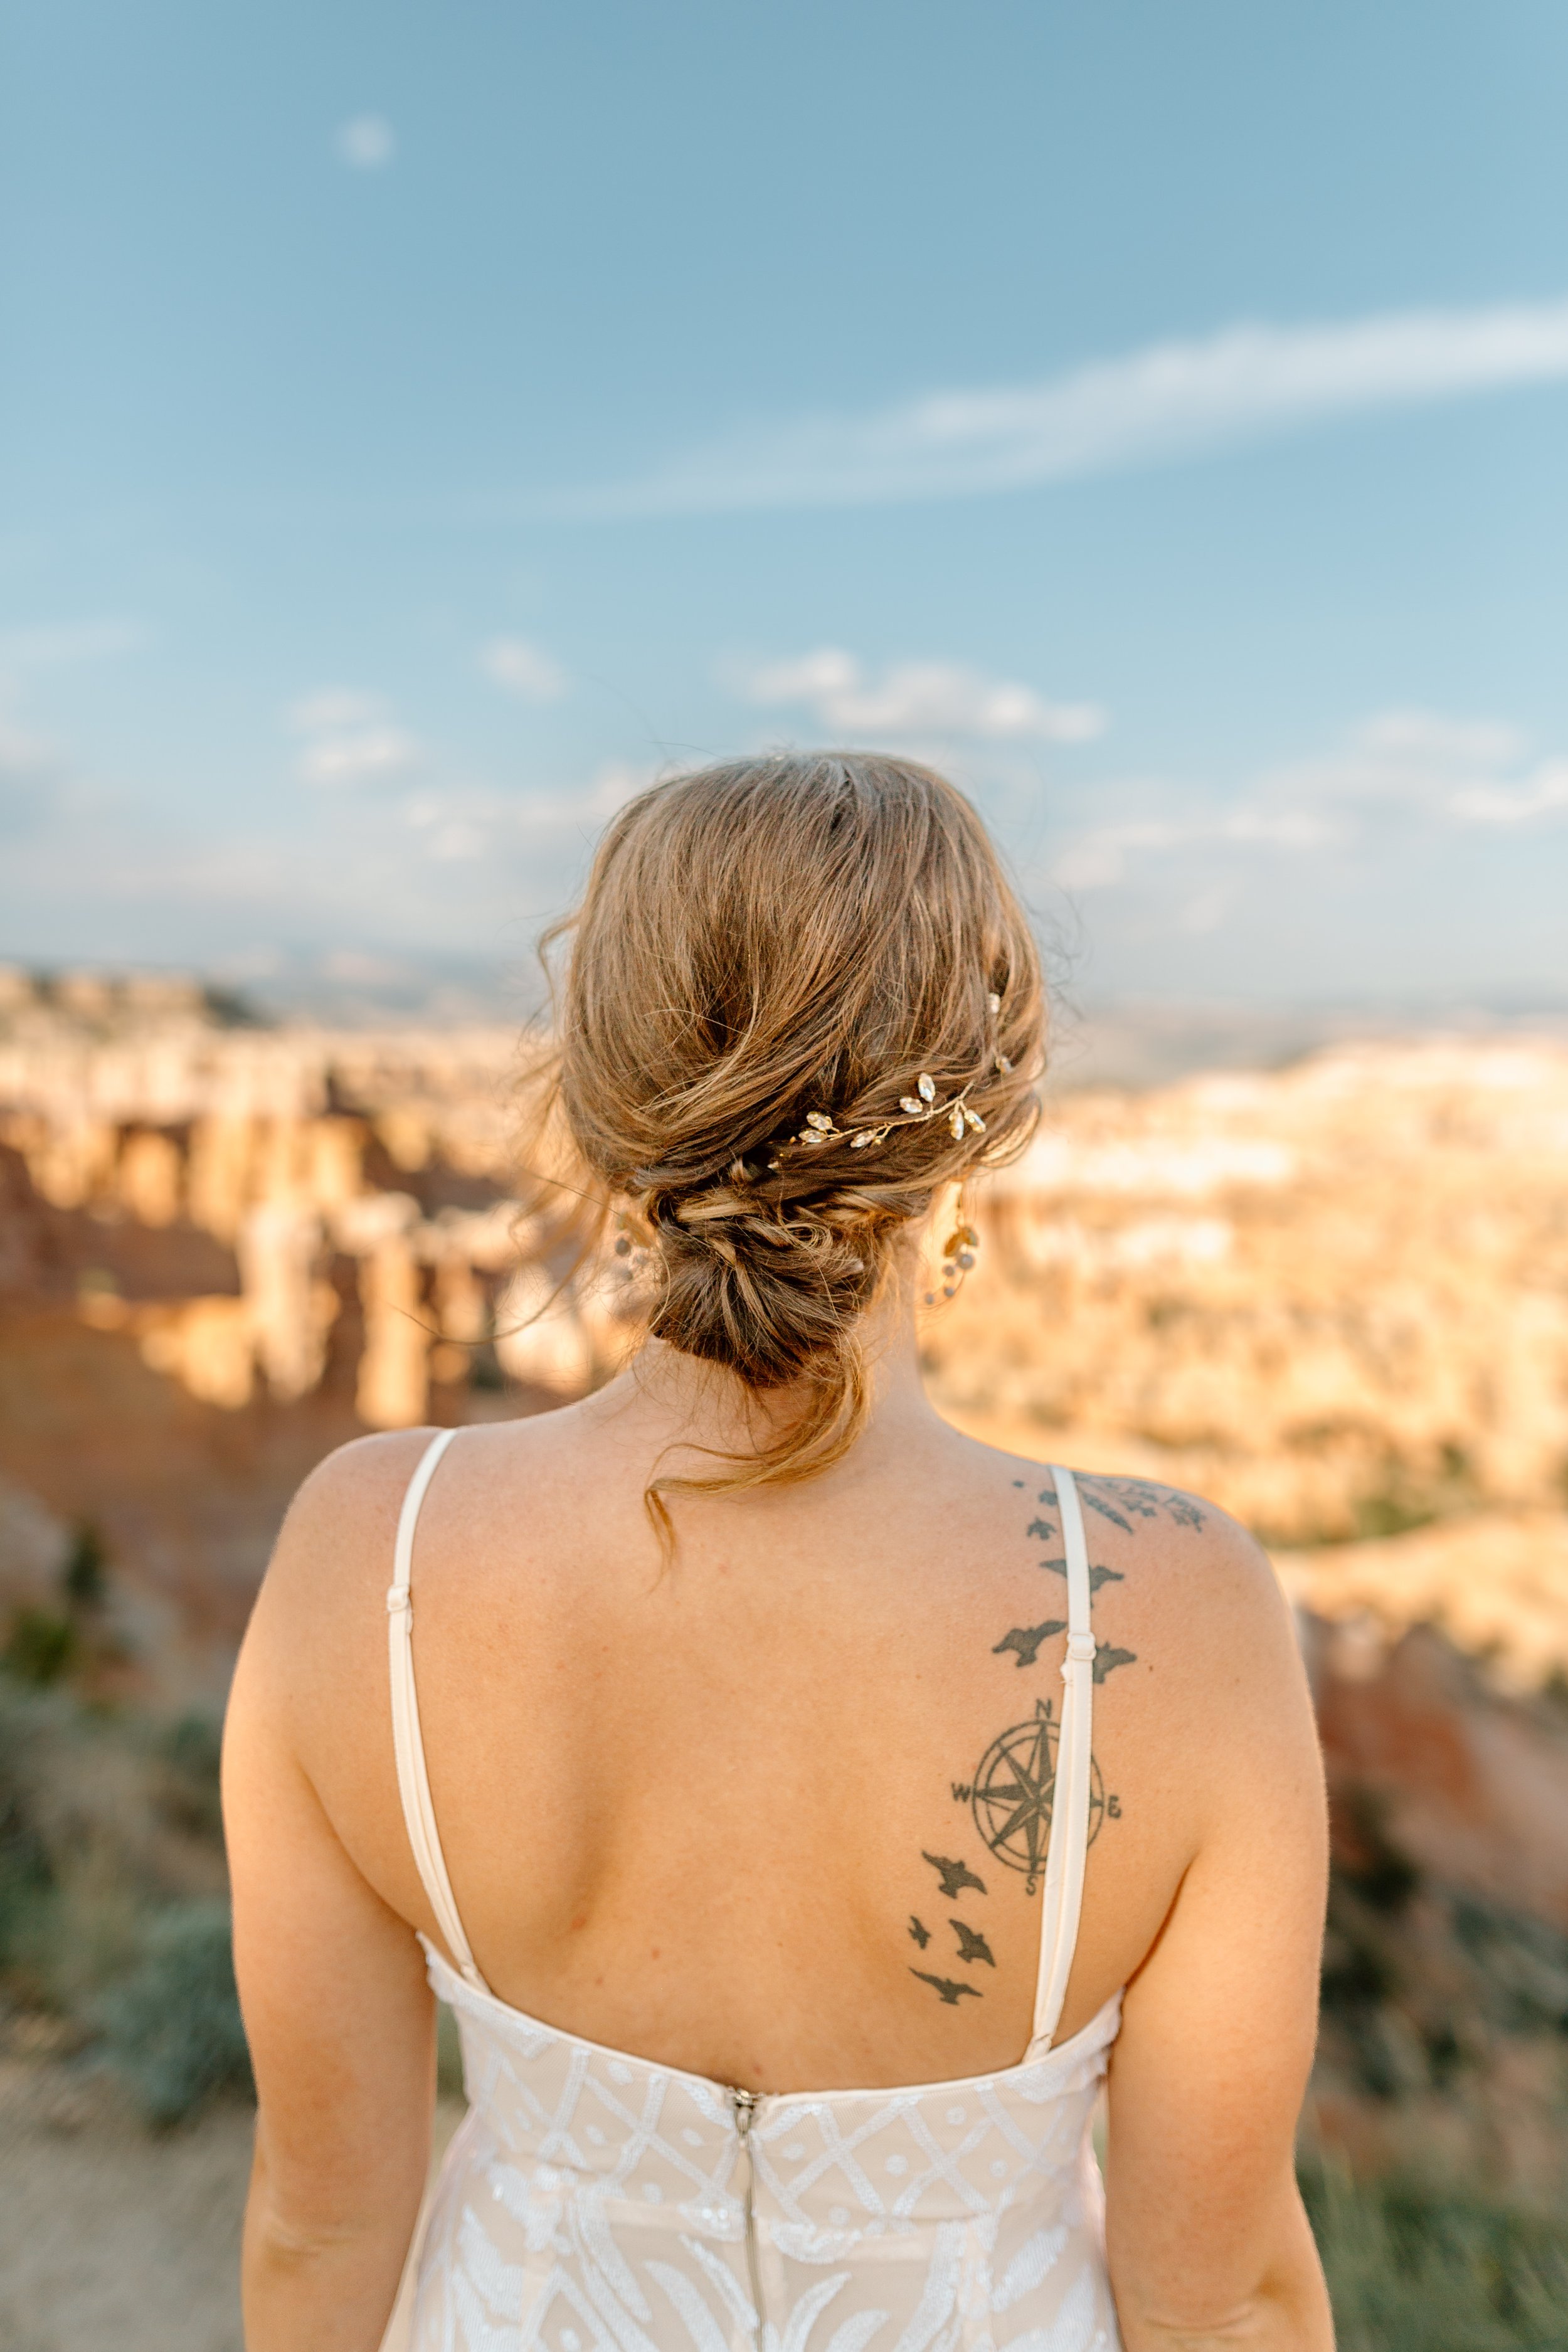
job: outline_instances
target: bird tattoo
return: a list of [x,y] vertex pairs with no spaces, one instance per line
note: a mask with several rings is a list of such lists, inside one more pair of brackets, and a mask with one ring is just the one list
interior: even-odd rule
[[1047,1621],[1031,1628],[1014,1627],[994,1646],[992,1654],[1001,1654],[1010,1651],[1016,1653],[1016,1664],[1019,1669],[1035,1665],[1038,1649],[1042,1643],[1066,1629],[1066,1621]]
[[1037,1518],[1031,1522],[1026,1531],[1026,1538],[1037,1538],[1043,1541],[1048,1541],[1054,1538],[1057,1533],[1057,1528],[1051,1522]]
[[969,1984],[942,1978],[920,1969],[911,1969],[910,1972],[936,1990],[943,2004],[956,2006],[961,1997],[966,1994],[975,1997],[980,1997],[975,1987]]
[[[1090,1594],[1098,1592],[1106,1582],[1124,1580],[1123,1572],[1113,1570],[1100,1564],[1092,1564],[1089,1569]],[[1067,1573],[1066,1558],[1045,1559],[1039,1564],[1047,1570],[1065,1577]]]
[[1097,1649],[1093,1664],[1093,1679],[1096,1685],[1102,1683],[1106,1676],[1118,1667],[1136,1661],[1137,1654],[1126,1649],[1107,1645],[1102,1645]]
[[994,1958],[984,1935],[957,1917],[952,1917],[949,1922],[957,1933],[960,1942],[959,1958],[965,1963],[982,1961],[994,1968]]
[[923,1950],[930,1940],[930,1932],[915,1915],[910,1915],[910,1923],[908,1931],[911,1938],[917,1942],[918,1947]]
[[963,1861],[942,1857],[922,1850],[921,1858],[925,1860],[939,1873],[941,1895],[947,1900],[955,1899],[964,1889],[972,1887],[983,1894],[986,1892],[985,1883],[970,1870]]

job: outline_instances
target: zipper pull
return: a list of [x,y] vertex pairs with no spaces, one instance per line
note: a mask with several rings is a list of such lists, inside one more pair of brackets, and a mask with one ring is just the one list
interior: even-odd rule
[[731,2095],[738,2135],[743,2140],[748,2138],[761,2094],[746,2090],[732,2089]]

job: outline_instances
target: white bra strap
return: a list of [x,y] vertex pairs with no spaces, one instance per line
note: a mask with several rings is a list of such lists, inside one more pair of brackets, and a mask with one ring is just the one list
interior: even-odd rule
[[436,1824],[420,1726],[413,1657],[411,1577],[415,1532],[425,1496],[443,1454],[458,1433],[448,1428],[433,1439],[419,1460],[405,1492],[396,1532],[392,1584],[387,1592],[390,1680],[394,1741],[400,1797],[414,1861],[444,1941],[465,1979],[479,1990],[488,1990],[475,1963],[458,1913]]
[[1051,1830],[1042,1906],[1042,1936],[1031,2048],[1048,2045],[1059,2021],[1078,1938],[1089,1829],[1094,1639],[1090,1624],[1091,1584],[1080,1498],[1071,1471],[1051,1465],[1065,1553],[1068,1601],[1068,1643],[1062,1669],[1064,1690],[1058,1737]]

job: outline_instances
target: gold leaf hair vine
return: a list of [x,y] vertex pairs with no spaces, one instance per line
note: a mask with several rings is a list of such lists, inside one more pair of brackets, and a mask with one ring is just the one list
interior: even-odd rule
[[[966,1100],[975,1079],[944,1103],[939,1102],[936,1081],[930,1073],[919,1073],[914,1091],[898,1097],[900,1116],[851,1129],[839,1129],[833,1116],[822,1110],[806,1111],[802,1129],[774,1147],[775,1150],[795,1148],[809,1150],[830,1144],[845,1144],[858,1151],[880,1145],[893,1129],[942,1117],[954,1141],[963,1141],[968,1133],[984,1134],[985,1120]],[[1002,997],[995,990],[987,992],[987,1010],[994,1020],[1001,1012]],[[1010,1075],[1014,1065],[998,1051],[993,1051],[993,1065],[997,1071]],[[777,1159],[769,1159],[767,1166],[777,1169]]]
[[938,1101],[935,1081],[928,1072],[918,1076],[916,1094],[899,1097],[899,1108],[903,1116],[885,1118],[874,1125],[841,1129],[830,1115],[818,1109],[805,1113],[805,1124],[780,1148],[817,1148],[832,1143],[847,1144],[850,1150],[862,1150],[880,1145],[893,1129],[925,1122],[942,1116],[955,1141],[962,1141],[967,1133],[984,1133],[986,1125],[981,1114],[967,1104],[968,1086],[944,1104]]

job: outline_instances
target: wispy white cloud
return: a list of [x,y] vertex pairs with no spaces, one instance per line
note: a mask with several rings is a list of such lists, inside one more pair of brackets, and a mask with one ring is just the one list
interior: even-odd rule
[[66,766],[58,745],[19,722],[0,702],[0,837],[10,837],[31,831],[43,820],[51,798],[57,796],[66,779]]
[[[1069,842],[1054,861],[1054,877],[1064,887],[1085,892],[1127,884],[1155,856],[1190,871],[1192,852],[1217,860],[1238,855],[1322,851],[1365,842],[1378,833],[1524,827],[1568,813],[1568,760],[1527,761],[1528,743],[1517,729],[1495,722],[1458,720],[1426,711],[1393,710],[1373,716],[1328,754],[1269,769],[1235,800],[1169,806],[1169,792],[1125,794],[1167,803],[1088,828]],[[1205,905],[1229,905],[1218,883],[1210,886]]]
[[1507,722],[1463,720],[1424,710],[1398,709],[1374,715],[1357,730],[1354,740],[1373,753],[1394,761],[1420,764],[1440,770],[1516,761],[1528,746],[1522,731]]
[[407,825],[423,841],[427,854],[441,863],[485,858],[504,863],[511,855],[547,853],[582,843],[630,798],[656,780],[657,769],[608,761],[581,786],[524,793],[503,793],[490,787],[455,787],[420,792],[406,803],[404,813]]
[[201,835],[174,824],[152,834],[142,811],[122,797],[94,812],[87,825],[54,794],[44,823],[16,833],[0,859],[0,909],[30,902],[104,911],[106,933],[162,923],[168,937],[221,937],[226,956],[244,947],[303,941],[378,953],[395,941],[401,950],[515,953],[520,926],[571,897],[595,831],[624,800],[653,780],[654,771],[616,764],[552,789],[518,793],[479,783],[430,782],[408,793],[322,793],[303,821],[279,829]]
[[892,665],[873,679],[856,657],[841,648],[824,647],[797,658],[758,667],[742,681],[748,698],[763,708],[807,708],[821,727],[844,738],[920,738],[1077,741],[1091,739],[1104,730],[1105,715],[1092,703],[1050,703],[1027,685],[989,677],[962,666],[934,662]]
[[1300,850],[1323,846],[1339,836],[1334,826],[1310,809],[1269,809],[1244,803],[1233,807],[1206,807],[1163,818],[1134,818],[1090,828],[1070,843],[1055,862],[1053,877],[1068,889],[1085,891],[1112,887],[1126,879],[1131,866],[1140,855],[1208,847]]
[[51,812],[68,801],[72,787],[70,765],[62,744],[32,723],[26,710],[26,690],[36,669],[121,648],[109,643],[108,624],[12,631],[0,636],[0,837],[10,843],[47,826]]
[[351,787],[363,783],[381,783],[405,777],[419,765],[424,752],[416,738],[388,717],[382,698],[348,688],[322,688],[295,702],[285,715],[289,730],[304,739],[297,761],[297,772],[306,782],[327,787]]
[[321,738],[306,745],[298,761],[299,774],[307,782],[323,786],[350,786],[370,782],[380,782],[405,775],[419,762],[420,745],[406,730],[392,725],[378,725]]
[[370,722],[380,717],[384,708],[380,698],[345,688],[331,687],[314,691],[289,705],[284,718],[290,731],[308,736]]
[[1484,826],[1517,826],[1568,808],[1568,761],[1557,760],[1542,764],[1529,779],[1515,786],[1491,784],[1477,785],[1455,794],[1451,813],[1463,823]]
[[374,170],[386,166],[395,157],[396,143],[395,131],[386,119],[370,112],[348,119],[338,129],[334,142],[339,158],[354,169]]
[[998,491],[1168,460],[1349,414],[1438,402],[1512,386],[1568,380],[1568,299],[1458,310],[1402,311],[1296,327],[1242,322],[1202,339],[1167,341],[1023,386],[944,390],[860,415],[819,415],[740,433],[671,462],[640,482],[583,494],[565,502],[577,512],[621,515],[856,505]]
[[524,701],[542,705],[560,698],[566,692],[569,681],[564,671],[552,656],[528,640],[504,635],[491,640],[480,650],[480,667],[492,681]]
[[135,650],[146,642],[147,633],[142,625],[125,618],[106,618],[82,622],[38,625],[0,632],[0,674],[13,676],[110,657]]

